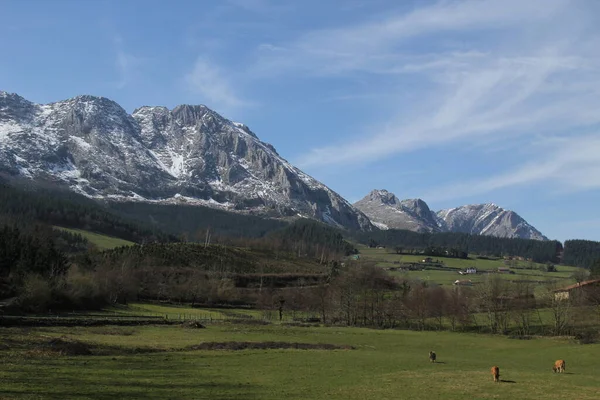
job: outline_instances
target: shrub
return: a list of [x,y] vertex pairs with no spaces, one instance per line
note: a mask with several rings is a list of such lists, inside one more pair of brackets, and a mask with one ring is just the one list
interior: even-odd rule
[[598,331],[593,329],[588,329],[590,330],[584,330],[579,332],[574,335],[575,339],[581,344],[592,344],[597,343],[600,338],[600,335]]
[[52,303],[52,289],[49,282],[43,279],[40,275],[34,274],[29,274],[23,279],[23,284],[19,298],[19,304],[25,311],[40,312],[46,311]]

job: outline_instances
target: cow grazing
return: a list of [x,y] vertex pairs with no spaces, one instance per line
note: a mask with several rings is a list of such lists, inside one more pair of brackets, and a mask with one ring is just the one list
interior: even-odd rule
[[495,366],[494,365],[491,369],[491,373],[493,376],[494,383],[495,382],[499,382],[500,373],[499,372],[499,367]]
[[432,351],[430,351],[429,354],[429,358],[430,362],[431,362],[435,363],[436,361],[436,353]]
[[554,364],[553,368],[553,372],[557,373],[555,372],[561,373],[565,371],[566,364],[564,360],[557,360]]

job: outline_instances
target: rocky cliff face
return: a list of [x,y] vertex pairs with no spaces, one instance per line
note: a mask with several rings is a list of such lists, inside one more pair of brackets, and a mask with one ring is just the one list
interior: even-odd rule
[[545,236],[516,213],[512,211],[504,209],[494,204],[480,204],[476,205],[467,205],[451,209],[443,210],[437,212],[437,217],[444,221],[449,231],[488,235],[502,237],[520,238],[542,240],[548,240]]
[[406,229],[418,232],[439,232],[445,230],[443,226],[434,213],[432,213],[427,204],[422,199],[410,199],[400,201],[394,194],[384,190],[373,190],[364,198],[353,205],[367,215],[375,225],[382,229]]
[[181,105],[171,110],[164,107],[140,107],[131,116],[116,103],[106,98],[90,96],[80,96],[67,100],[44,105],[32,103],[15,94],[0,92],[0,171],[16,177],[55,182],[90,197],[120,201],[183,202],[269,216],[304,216],[349,229],[373,229],[369,219],[336,193],[290,164],[278,154],[272,146],[263,142],[245,125],[230,121],[204,106]]
[[399,200],[394,194],[384,190],[375,190],[353,205],[366,214],[374,224],[382,229],[406,229],[419,232],[459,232],[513,238],[548,240],[541,233],[513,211],[503,209],[493,204],[468,205],[450,209],[432,212],[424,201],[420,199]]

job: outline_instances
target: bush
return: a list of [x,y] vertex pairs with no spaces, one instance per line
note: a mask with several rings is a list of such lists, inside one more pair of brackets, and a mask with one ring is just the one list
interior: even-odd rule
[[21,292],[18,301],[22,309],[33,312],[46,312],[52,303],[52,289],[49,282],[43,279],[40,275],[34,274],[30,274],[24,278]]
[[575,338],[579,343],[580,344],[592,344],[597,343],[600,338],[600,334],[597,330],[589,329],[591,330],[587,330],[581,331],[575,334]]

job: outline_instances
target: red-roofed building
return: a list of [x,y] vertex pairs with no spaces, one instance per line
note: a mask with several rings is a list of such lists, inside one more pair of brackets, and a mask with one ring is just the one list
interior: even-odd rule
[[566,300],[572,297],[572,293],[575,291],[594,292],[600,290],[600,279],[595,279],[577,283],[554,291],[555,295],[555,299],[560,300]]

